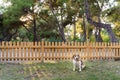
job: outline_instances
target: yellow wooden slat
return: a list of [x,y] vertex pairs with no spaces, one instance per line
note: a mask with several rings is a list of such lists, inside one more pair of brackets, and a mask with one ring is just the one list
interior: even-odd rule
[[20,43],[18,41],[17,44],[16,48],[17,48],[16,58],[19,58],[20,48]]
[[[68,49],[68,55],[67,53],[68,59],[70,59],[73,57],[70,55],[70,49]],[[70,46],[70,42],[68,42],[68,46]]]
[[[7,47],[5,53],[6,55],[5,56],[7,61],[10,56],[11,58],[11,52],[8,52],[8,48]],[[10,46],[9,45],[9,42],[6,42],[6,47]]]
[[[27,59],[30,60],[30,52],[31,48],[27,48],[28,50],[27,55],[28,53]],[[26,45],[28,46],[32,46],[30,44],[32,43],[28,42],[27,43]]]
[[[58,49],[55,48],[55,53],[54,54],[57,58],[58,56],[57,52],[58,54]],[[58,42],[55,42],[55,46],[58,46]],[[55,60],[58,60],[56,57]]]
[[96,42],[95,46],[96,46],[95,50],[96,49],[96,60],[99,60],[99,48],[97,48],[99,46],[99,42]]
[[118,44],[118,56],[120,59],[120,41]]
[[89,60],[92,59],[92,47],[91,49],[92,43],[90,41],[89,46],[89,57],[88,55],[89,59],[88,57]]
[[[34,56],[35,54],[34,60],[38,60],[37,52],[38,48],[36,48],[34,50]],[[36,47],[38,46],[36,41],[34,45]]]
[[1,57],[3,62],[5,57],[4,55],[5,51],[4,53],[5,49],[5,44],[4,46],[5,42],[2,42],[2,54]]
[[42,40],[41,44],[42,48],[41,46],[41,61],[44,61],[44,42]]
[[[119,53],[119,48],[116,48],[115,51],[115,57],[117,57]],[[117,43],[114,45],[118,46],[118,43]]]
[[[12,50],[14,60],[16,60],[17,48],[12,48],[13,52]],[[13,42],[13,46],[11,47],[16,46],[16,42]]]
[[26,61],[27,57],[27,50],[26,45],[27,47],[27,42],[24,42],[23,45],[24,46],[26,47],[23,49],[24,54],[23,52],[23,57]]
[[38,52],[38,59],[41,60],[41,42],[38,42],[38,47],[39,45]]
[[24,46],[24,42],[21,42],[21,49],[20,47],[21,51],[20,53],[21,57],[20,55],[22,61],[24,58],[24,48],[26,48],[22,46]]
[[[54,48],[52,48],[52,58],[53,56],[52,60],[54,60]],[[54,46],[54,42],[53,41],[51,46]]]
[[35,57],[33,56],[35,56],[34,51],[35,48],[33,48],[34,44],[34,42],[31,42],[31,47],[32,45],[31,51],[32,49],[31,56],[32,54],[31,59],[33,62]]
[[[14,57],[11,55],[13,55],[12,50],[12,48],[9,49],[10,58]],[[9,41],[9,46],[12,47],[13,46],[11,41],[10,43]],[[11,60],[12,60],[12,59],[11,58]]]
[[[61,55],[61,49],[59,47],[58,52],[58,57],[62,56]],[[61,42],[58,42],[58,47],[62,46],[61,45]],[[60,60],[60,58],[57,59]]]
[[112,46],[108,49],[110,49],[109,57],[108,55],[109,59],[112,59],[112,55],[113,51],[112,52],[113,47],[112,49],[113,43],[111,41],[110,46]]

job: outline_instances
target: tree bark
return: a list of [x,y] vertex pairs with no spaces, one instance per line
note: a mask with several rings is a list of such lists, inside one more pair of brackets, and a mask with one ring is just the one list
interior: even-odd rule
[[74,42],[76,38],[76,28],[75,19],[75,15],[73,19],[74,20],[73,24],[74,22],[74,40],[73,38]]
[[64,26],[63,28],[62,24],[60,24],[57,18],[57,17],[54,12],[52,6],[52,2],[53,1],[49,0],[49,6],[52,13],[56,20],[57,24],[59,30],[58,30],[61,37],[64,42],[66,42],[64,31]]
[[95,35],[96,41],[97,42],[103,42],[100,32],[101,32],[101,29],[98,27],[96,27]]
[[37,40],[37,36],[36,31],[37,33],[36,24],[36,18],[34,14],[33,25],[34,23],[33,27],[34,39],[33,41],[36,42]]
[[[100,33],[101,32],[101,28],[97,27],[96,28],[95,34],[96,42],[103,42],[103,40]],[[99,8],[99,12],[97,18],[98,16],[98,22],[101,23],[100,15],[102,10],[102,8],[101,8],[103,5],[100,6],[98,1],[97,0],[97,4]]]
[[[103,40],[100,33],[101,32],[101,28],[100,27],[96,27],[95,35],[96,41],[97,42],[103,42]],[[98,16],[98,22],[101,23],[100,14]]]
[[83,34],[84,32],[83,36],[83,40],[85,43],[86,39],[86,25],[85,20],[85,16],[83,16]]
[[85,10],[86,16],[88,23],[89,23],[95,26],[96,27],[103,28],[107,31],[110,38],[110,41],[113,42],[117,42],[117,40],[113,32],[110,24],[105,24],[100,22],[96,22],[91,19],[90,14],[88,2],[87,0],[84,0]]

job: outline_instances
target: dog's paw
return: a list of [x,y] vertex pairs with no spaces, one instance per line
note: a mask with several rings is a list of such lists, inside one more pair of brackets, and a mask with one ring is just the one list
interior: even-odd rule
[[72,70],[75,71],[75,69]]
[[78,71],[81,72],[81,70]]

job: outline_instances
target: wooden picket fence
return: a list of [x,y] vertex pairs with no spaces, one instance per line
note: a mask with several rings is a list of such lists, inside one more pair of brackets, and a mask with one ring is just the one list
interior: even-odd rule
[[71,60],[73,54],[79,54],[82,59],[87,60],[91,60],[108,59],[115,59],[119,58],[120,60],[120,43],[108,43],[104,42],[100,43],[96,42],[34,42],[36,43],[32,42],[0,42],[0,61],[5,61],[3,62],[12,61],[19,61],[17,62],[24,61],[39,61],[56,60]]

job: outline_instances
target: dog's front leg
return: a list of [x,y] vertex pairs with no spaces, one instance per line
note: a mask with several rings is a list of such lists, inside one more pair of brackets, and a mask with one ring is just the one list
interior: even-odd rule
[[76,67],[76,63],[73,59],[73,71],[75,71]]
[[82,70],[81,61],[79,61],[79,71],[81,71]]
[[74,72],[76,68],[76,64],[73,63],[73,70]]
[[81,71],[82,70],[80,65],[79,67],[79,71]]

